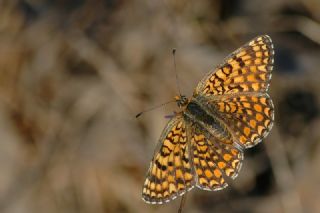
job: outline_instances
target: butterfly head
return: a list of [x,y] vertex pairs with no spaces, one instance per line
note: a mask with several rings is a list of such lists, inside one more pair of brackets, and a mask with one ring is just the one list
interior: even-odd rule
[[179,96],[175,96],[174,98],[179,108],[181,108],[185,106],[189,103],[189,101],[187,97],[183,95],[177,95]]

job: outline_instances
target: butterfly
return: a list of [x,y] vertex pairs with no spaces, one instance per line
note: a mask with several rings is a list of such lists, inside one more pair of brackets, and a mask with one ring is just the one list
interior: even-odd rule
[[145,202],[153,204],[161,204],[172,200],[195,187],[205,190],[214,191],[223,189],[229,186],[225,178],[236,178],[240,170],[244,156],[244,150],[254,146],[267,136],[273,126],[274,118],[274,107],[271,99],[267,93],[272,74],[274,59],[274,50],[271,38],[267,34],[255,38],[241,47],[225,58],[223,62],[215,70],[208,73],[198,84],[194,91],[193,96],[189,99],[183,95],[176,96],[175,100],[181,111],[176,113],[168,122],[161,135],[147,174],[143,187],[142,198]]

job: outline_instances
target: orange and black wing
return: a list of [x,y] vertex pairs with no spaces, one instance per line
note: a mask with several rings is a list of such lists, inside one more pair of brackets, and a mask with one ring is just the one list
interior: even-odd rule
[[274,54],[273,46],[270,36],[264,35],[256,38],[241,47],[226,58],[223,63],[218,66],[215,71],[208,73],[199,83],[194,92],[194,96],[211,96],[228,95],[251,92],[264,93],[267,91],[271,77],[271,72],[273,68]]
[[215,106],[219,114],[220,119],[225,123],[227,127],[233,135],[237,143],[246,148],[252,147],[258,143],[264,138],[265,138],[270,131],[273,125],[274,117],[274,111],[272,101],[268,94],[253,94],[249,95],[241,95],[230,97],[222,97],[221,99],[208,102]]
[[190,154],[190,149],[187,136],[187,126],[182,116],[176,114],[168,123],[162,133],[159,142],[158,147],[155,152],[149,168],[143,188],[142,197],[145,202],[153,204],[160,204],[174,199],[178,196],[183,194],[187,191],[192,189],[194,185],[194,172],[192,166],[192,160]]
[[272,127],[274,119],[274,109],[272,101],[267,93],[271,77],[271,72],[273,67],[274,57],[273,45],[270,36],[264,35],[254,39],[237,50],[225,59],[225,61],[213,72],[209,72],[196,88],[194,94],[194,98],[198,98],[205,99],[208,104],[208,108],[213,108],[213,110],[233,135],[236,142],[246,148],[251,147],[258,143],[268,134]]
[[192,130],[192,135],[191,142],[193,163],[197,181],[196,186],[202,189],[213,191],[220,190],[228,186],[225,180],[225,177],[236,178],[240,170],[243,158],[243,154],[241,149],[235,147],[232,142],[231,138],[220,138],[216,137],[205,130],[196,124],[194,124]]

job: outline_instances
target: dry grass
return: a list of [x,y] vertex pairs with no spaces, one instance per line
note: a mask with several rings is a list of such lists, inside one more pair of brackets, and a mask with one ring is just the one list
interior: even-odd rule
[[166,122],[165,115],[177,109],[170,105],[146,114],[137,120],[135,114],[145,108],[167,101],[177,92],[172,62],[171,49],[177,48],[177,65],[182,91],[189,96],[199,79],[221,61],[227,54],[258,34],[269,34],[274,40],[276,51],[276,64],[270,91],[276,107],[276,125],[265,142],[246,152],[246,159],[240,175],[227,190],[220,192],[207,192],[195,190],[188,194],[184,212],[320,212],[319,196],[320,158],[319,106],[320,90],[320,15],[320,2],[311,0],[299,1],[198,1],[192,2],[160,0],[145,1],[77,0],[60,1],[30,0],[2,0],[0,4],[0,119],[1,142],[0,161],[0,211],[14,213],[27,212],[178,212],[179,200],[160,206],[147,205],[141,201],[141,189],[145,173],[159,135]]

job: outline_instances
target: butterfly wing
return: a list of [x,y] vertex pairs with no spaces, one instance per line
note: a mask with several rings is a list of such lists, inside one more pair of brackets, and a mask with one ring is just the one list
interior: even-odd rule
[[181,195],[187,191],[192,189],[194,185],[194,177],[192,165],[192,161],[190,155],[190,149],[187,136],[187,127],[186,123],[181,115],[175,115],[168,123],[162,133],[157,147],[149,168],[143,188],[142,197],[145,202],[155,204],[160,204],[174,199],[179,195]]
[[223,63],[218,66],[214,72],[209,72],[199,83],[194,92],[194,96],[211,96],[228,95],[249,92],[265,93],[267,91],[271,77],[271,73],[273,66],[273,58],[274,54],[273,45],[270,37],[266,35],[257,37],[246,44],[235,51],[226,58]]
[[209,72],[200,82],[196,88],[194,94],[194,98],[204,100],[210,111],[221,120],[233,135],[236,142],[246,148],[254,146],[259,142],[268,134],[272,127],[274,118],[274,109],[272,101],[267,93],[271,77],[271,73],[273,66],[273,59],[274,53],[273,46],[270,36],[264,35],[256,38],[246,44],[228,56],[222,64],[218,66],[214,72]]
[[240,95],[229,97],[222,97],[218,100],[210,101],[209,102],[211,106],[215,110],[219,112],[217,115],[226,125],[229,130],[233,135],[237,143],[247,148],[251,147],[255,145],[265,138],[270,131],[273,125],[274,117],[274,111],[272,102],[268,94],[252,94],[250,95]]
[[192,127],[192,135],[191,142],[193,161],[196,177],[197,182],[196,186],[202,189],[213,191],[220,190],[228,186],[228,185],[225,181],[224,177],[228,177],[235,178],[238,174],[242,164],[243,156],[242,151],[234,146],[233,145],[231,138],[220,138],[216,137],[205,130],[195,123]]

